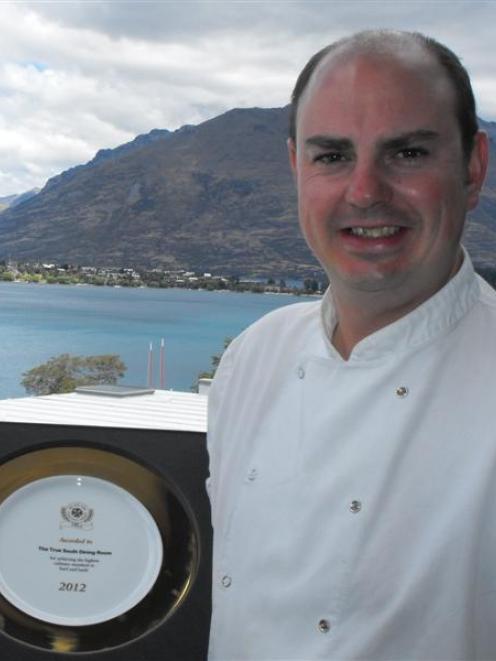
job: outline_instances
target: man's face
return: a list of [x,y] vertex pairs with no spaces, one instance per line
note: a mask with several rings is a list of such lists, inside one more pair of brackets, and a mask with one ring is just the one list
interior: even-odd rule
[[418,53],[407,60],[361,55],[329,60],[323,63],[313,77],[300,102],[297,121],[297,144],[289,143],[290,159],[297,180],[300,223],[307,242],[326,270],[338,295],[349,296],[358,291],[386,292],[397,305],[414,306],[439,289],[458,268],[461,256],[460,242],[466,211],[476,206],[485,171],[486,142],[483,134],[477,135],[475,148],[469,163],[464,162],[459,128],[454,113],[454,93],[443,72],[424,53]]

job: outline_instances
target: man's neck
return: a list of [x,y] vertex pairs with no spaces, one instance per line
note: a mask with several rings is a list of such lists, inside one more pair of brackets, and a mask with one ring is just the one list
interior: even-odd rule
[[335,301],[336,310],[338,322],[334,329],[332,339],[332,343],[336,349],[345,360],[347,361],[354,347],[363,339],[400,318],[409,312],[411,308],[405,311],[395,310],[390,310],[381,314],[375,309],[372,314],[367,314],[363,307],[354,308],[353,306],[348,306],[344,309]]
[[373,291],[360,290],[335,281],[331,287],[331,292],[335,307],[337,323],[334,329],[331,340],[333,345],[346,361],[357,344],[366,337],[401,318],[430,298],[446,284],[459,270],[463,261],[463,253],[461,247],[454,263],[445,276],[440,278],[438,282],[433,284],[429,279],[425,284],[424,288],[418,286],[418,280],[411,296],[402,284],[396,288]]

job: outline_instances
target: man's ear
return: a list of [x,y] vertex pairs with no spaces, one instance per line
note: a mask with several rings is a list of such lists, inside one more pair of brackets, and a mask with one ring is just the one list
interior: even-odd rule
[[478,131],[474,138],[474,144],[468,165],[467,178],[467,206],[468,210],[474,209],[477,205],[479,201],[479,195],[484,183],[488,166],[489,148],[487,132],[482,131]]
[[296,144],[292,138],[287,138],[287,145],[289,161],[295,183],[297,176],[297,159]]

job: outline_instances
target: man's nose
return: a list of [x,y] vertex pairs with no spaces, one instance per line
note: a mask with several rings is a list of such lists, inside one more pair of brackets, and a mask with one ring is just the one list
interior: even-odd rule
[[365,209],[380,204],[390,202],[392,193],[390,186],[387,181],[378,164],[374,163],[361,163],[357,162],[353,170],[350,174],[346,194],[346,201],[352,206]]

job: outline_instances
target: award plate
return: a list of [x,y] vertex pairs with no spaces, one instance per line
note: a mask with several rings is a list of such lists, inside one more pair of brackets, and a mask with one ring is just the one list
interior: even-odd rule
[[[118,648],[122,650],[121,661],[149,657],[148,641],[157,641],[157,655],[149,658],[163,658],[165,641],[180,641],[180,651],[173,646],[172,659],[201,658],[197,653],[190,653],[195,644],[193,635],[185,642],[191,627],[190,611],[197,598],[197,578],[200,566],[204,583],[210,580],[210,571],[199,561],[203,557],[198,522],[185,495],[169,476],[173,454],[166,453],[167,440],[162,433],[154,433],[152,443],[137,442],[134,430],[105,430],[105,439],[115,443],[115,447],[91,444],[84,440],[32,448],[38,427],[29,430],[29,448],[0,462],[0,658],[32,659],[27,650],[33,650],[33,661],[47,652],[94,654]],[[184,468],[177,472],[180,482],[191,469],[186,457],[196,450],[196,442],[174,443],[174,452],[184,449]],[[208,638],[208,619],[205,615],[202,632]],[[129,436],[132,453],[121,447]],[[141,646],[147,647],[147,654],[140,652]]]
[[128,611],[141,601],[153,587],[161,568],[163,557],[162,537],[154,520],[144,505],[129,492],[110,481],[87,475],[57,475],[33,481],[12,493],[0,506],[0,593],[12,604],[27,615],[52,624],[80,627],[105,622]]

